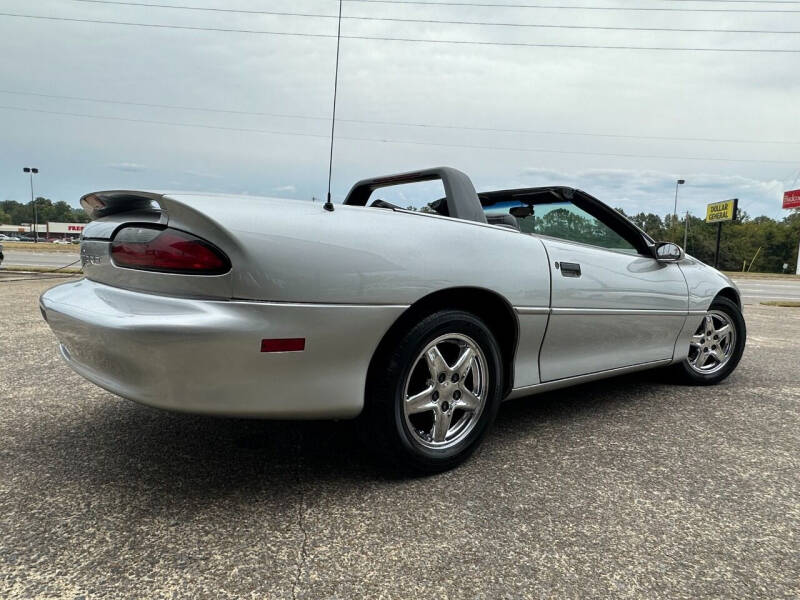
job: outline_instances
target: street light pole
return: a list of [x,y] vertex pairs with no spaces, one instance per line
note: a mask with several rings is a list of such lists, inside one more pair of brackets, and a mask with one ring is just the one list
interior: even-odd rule
[[673,218],[676,222],[677,220],[677,204],[678,192],[679,186],[685,183],[685,180],[681,179],[676,180],[675,196],[674,203]]
[[31,203],[32,202],[34,210],[34,239],[35,243],[38,243],[38,215],[37,204],[34,198],[33,181],[33,175],[39,172],[38,168],[30,167],[24,167],[22,172],[29,173],[30,177]]

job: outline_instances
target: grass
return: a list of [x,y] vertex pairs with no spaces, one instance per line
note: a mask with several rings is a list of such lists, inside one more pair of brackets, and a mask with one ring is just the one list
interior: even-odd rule
[[775,301],[764,301],[760,302],[761,305],[770,306],[783,307],[800,308],[800,301],[789,301],[777,300]]
[[65,245],[42,242],[37,243],[27,242],[0,241],[0,243],[5,250],[18,250],[34,252],[65,253],[72,253],[74,254],[79,252],[79,245],[75,244]]

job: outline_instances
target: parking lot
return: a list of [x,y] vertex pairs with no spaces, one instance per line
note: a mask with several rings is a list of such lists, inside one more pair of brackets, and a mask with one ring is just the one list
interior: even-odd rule
[[619,598],[796,598],[800,593],[800,326],[800,309],[746,305],[749,340],[740,368],[722,386],[703,388],[672,386],[662,373],[645,373],[510,402],[501,409],[495,429],[472,460],[457,470],[434,477],[406,479],[387,474],[354,439],[351,423],[280,423],[200,417],[162,412],[119,399],[74,375],[59,359],[54,338],[40,316],[36,298],[55,281],[17,276],[18,281],[0,280],[0,598],[540,598],[614,597]]

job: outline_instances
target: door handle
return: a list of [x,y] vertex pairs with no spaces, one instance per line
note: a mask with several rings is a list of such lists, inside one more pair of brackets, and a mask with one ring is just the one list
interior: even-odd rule
[[574,277],[576,278],[581,276],[581,267],[579,263],[560,262],[560,268],[562,276],[567,277]]

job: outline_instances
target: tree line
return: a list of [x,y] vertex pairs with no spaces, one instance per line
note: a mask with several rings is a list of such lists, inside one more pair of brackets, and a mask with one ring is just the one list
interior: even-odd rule
[[[779,221],[762,215],[752,218],[741,210],[737,221],[723,222],[720,248],[719,269],[732,271],[750,270],[754,272],[765,272],[782,273],[786,264],[785,272],[795,273],[798,257],[798,245],[800,241],[800,211],[795,210]],[[685,218],[673,219],[671,215],[662,218],[655,214],[642,212],[635,215],[625,215],[657,241],[672,241],[684,246]],[[704,219],[690,216],[686,252],[706,263],[713,265],[716,244],[717,224],[707,224]]]
[[[36,199],[39,223],[53,222],[86,223],[90,220],[82,208],[74,208],[64,201],[54,202],[47,198],[40,197]],[[12,200],[0,201],[0,224],[17,225],[24,223],[34,223],[34,207],[32,202],[22,203]]]

